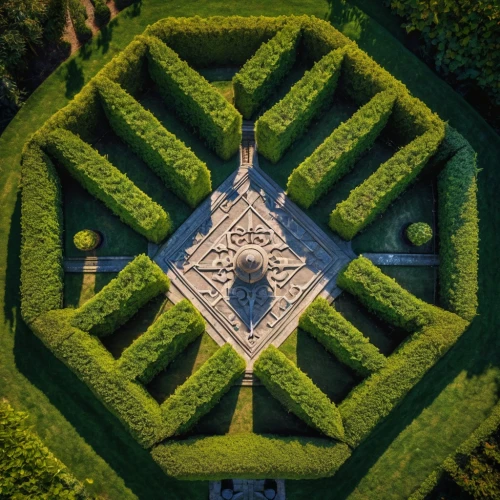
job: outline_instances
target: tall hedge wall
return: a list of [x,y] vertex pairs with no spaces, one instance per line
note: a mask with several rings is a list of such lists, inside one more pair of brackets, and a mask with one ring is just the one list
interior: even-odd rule
[[228,159],[238,151],[242,135],[242,117],[234,107],[204,78],[179,57],[174,51],[157,38],[148,37],[148,64],[150,75],[157,85],[166,105],[171,108],[187,123],[194,128],[211,149],[215,151],[217,155],[224,159]]
[[293,171],[288,180],[287,191],[290,198],[303,207],[308,208],[330,189],[339,180],[350,171],[361,154],[371,147],[389,119],[395,98],[394,94],[387,91],[379,93],[353,115],[350,119],[343,123],[305,160]]

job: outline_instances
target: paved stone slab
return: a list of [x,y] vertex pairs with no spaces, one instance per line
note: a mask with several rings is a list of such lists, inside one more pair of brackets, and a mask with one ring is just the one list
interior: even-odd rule
[[[234,479],[232,482],[232,495],[231,499],[236,500],[266,500],[265,491],[265,480],[250,480]],[[224,500],[221,481],[209,481],[209,500]],[[285,480],[274,480],[276,486],[274,500],[285,500]]]
[[380,253],[365,253],[362,255],[370,260],[376,265],[410,266],[439,266],[439,256],[434,254],[402,254]]
[[110,272],[120,272],[127,264],[133,260],[133,257],[88,257],[86,258],[70,258],[64,259],[64,271],[70,273],[83,273]]

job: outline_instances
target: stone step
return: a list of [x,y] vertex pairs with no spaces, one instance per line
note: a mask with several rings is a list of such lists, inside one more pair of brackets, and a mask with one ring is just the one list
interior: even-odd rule
[[63,263],[64,271],[68,273],[78,273],[82,272],[84,273],[107,272],[119,272],[129,263],[133,260],[133,257],[87,257],[85,258],[66,258]]
[[236,382],[236,385],[245,386],[262,386],[262,382],[250,371],[246,371],[244,375]]
[[412,266],[439,266],[439,255],[431,254],[413,254],[393,253],[395,254],[387,253],[365,253],[362,255],[370,260],[376,265]]

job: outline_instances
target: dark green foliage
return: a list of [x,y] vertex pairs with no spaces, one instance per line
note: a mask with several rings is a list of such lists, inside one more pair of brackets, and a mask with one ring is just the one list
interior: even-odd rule
[[21,309],[24,320],[29,323],[42,313],[62,307],[63,297],[62,234],[62,217],[60,183],[52,161],[33,143],[29,143],[23,151],[22,166],[22,195],[21,218],[22,235],[21,258]]
[[148,383],[157,373],[166,368],[175,357],[179,354],[192,342],[205,331],[205,323],[201,315],[188,300],[184,299],[173,307],[164,313],[149,327],[147,331],[136,340],[123,353],[119,359],[118,366],[119,371],[130,379],[136,379],[143,383]]
[[109,283],[97,294],[76,311],[72,322],[73,326],[91,334],[103,336],[111,333],[133,316],[144,304],[157,295],[168,290],[170,283],[168,278],[158,266],[145,255],[139,255],[131,262]]
[[287,190],[290,198],[303,207],[308,208],[330,189],[339,180],[352,169],[356,161],[363,152],[370,148],[386,124],[390,116],[395,98],[394,94],[387,91],[379,93],[353,115],[350,119],[343,123],[303,162],[293,171],[288,180]]
[[115,5],[117,9],[121,10],[133,4],[134,3],[138,3],[142,0],[115,0]]
[[242,117],[232,105],[204,78],[179,57],[175,52],[158,39],[149,36],[147,40],[149,49],[148,53],[149,69],[152,78],[157,85],[166,105],[170,107],[204,139],[209,147],[215,151],[222,159],[228,159],[238,151],[242,135],[241,127],[242,123]]
[[104,26],[109,22],[111,15],[109,8],[106,3],[106,0],[92,0],[94,7],[94,16],[96,24],[100,27]]
[[331,353],[362,376],[367,376],[385,366],[387,360],[379,351],[365,336],[330,305],[327,300],[318,297],[306,310],[301,316],[299,322],[299,327],[309,333]]
[[187,480],[220,480],[228,477],[247,479],[266,479],[271,475],[285,479],[311,479],[332,476],[349,457],[351,453],[347,444],[325,439],[296,437],[269,436],[254,434],[231,434],[223,436],[196,438],[179,441],[168,441],[152,449],[153,458],[169,476]]
[[86,9],[80,0],[68,0],[69,14],[78,39],[82,44],[89,40],[92,36],[92,32],[90,28],[86,25],[87,15]]
[[23,412],[17,412],[4,400],[0,400],[0,494],[2,498],[6,498],[67,499],[81,499],[88,498],[82,485],[50,451],[46,448],[41,439],[26,426],[25,421],[29,415]]
[[194,207],[211,192],[211,185],[210,172],[205,164],[182,142],[164,128],[152,113],[146,110],[132,97],[117,84],[104,77],[95,80],[108,119],[115,133],[125,141],[137,155],[143,159],[168,187],[191,206]]
[[136,186],[104,157],[77,136],[66,130],[58,129],[50,134],[47,145],[48,152],[69,171],[72,176],[82,184],[90,193],[101,201],[116,215],[125,223],[150,240],[158,243],[163,240],[170,231],[172,227],[170,219],[163,209]]
[[263,104],[288,73],[295,62],[296,50],[300,37],[300,27],[293,24],[284,28],[268,42],[262,45],[251,59],[246,62],[241,69],[233,78],[233,84],[236,108],[241,112],[244,118],[249,119]]
[[468,145],[456,153],[454,157],[448,162],[438,178],[438,198],[439,246],[440,261],[439,272],[440,298],[444,306],[469,321],[475,316],[478,304],[477,294],[478,288],[478,257],[479,235],[477,201],[477,186],[476,179],[477,173],[475,152]]
[[435,152],[444,135],[444,126],[430,130],[430,131],[418,137],[409,144],[397,152],[374,173],[360,185],[351,191],[347,199],[338,204],[331,214],[329,223],[330,227],[346,240],[350,240],[360,231],[373,221],[379,214],[383,213],[392,202],[412,183],[424,167],[429,159]]
[[161,406],[162,415],[165,421],[166,431],[165,437],[181,434],[186,431],[204,415],[210,411],[220,400],[238,378],[244,373],[246,364],[242,357],[234,350],[230,344],[226,344],[212,356],[183,384],[176,389],[175,393],[166,400]]
[[408,239],[412,244],[416,246],[420,246],[428,242],[432,239],[433,233],[431,226],[429,224],[421,222],[417,222],[409,225],[406,230],[406,235]]
[[344,437],[344,430],[341,417],[336,406],[297,366],[272,345],[261,353],[254,366],[254,372],[270,392],[287,410],[292,412],[309,425],[319,430],[328,436],[342,441]]
[[340,49],[331,52],[325,56],[295,84],[286,96],[258,119],[255,126],[257,143],[259,152],[272,163],[276,163],[297,138],[303,134],[312,120],[332,99],[340,73],[344,52]]

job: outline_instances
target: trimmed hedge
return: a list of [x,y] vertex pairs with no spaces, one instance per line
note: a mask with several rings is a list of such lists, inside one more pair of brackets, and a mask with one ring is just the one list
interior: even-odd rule
[[360,231],[373,221],[378,215],[384,212],[387,208],[415,179],[424,167],[429,159],[433,155],[444,136],[444,126],[432,130],[418,137],[409,144],[397,152],[374,173],[360,185],[353,189],[346,200],[339,203],[331,214],[329,224],[332,230],[336,231],[343,239],[350,240]]
[[147,302],[159,294],[168,290],[170,283],[169,279],[159,267],[145,255],[139,255],[131,262],[97,294],[76,310],[71,324],[77,328],[95,335],[103,336],[111,333],[133,316]]
[[96,24],[100,27],[106,25],[109,21],[111,17],[111,13],[109,8],[106,3],[106,0],[92,0],[94,7],[94,17]]
[[186,431],[203,416],[211,410],[239,377],[244,373],[246,366],[244,359],[234,350],[230,344],[226,344],[213,355],[183,384],[177,388],[173,395],[168,398],[161,406],[161,412],[165,422],[166,432],[164,438],[180,434]]
[[297,366],[275,347],[271,345],[261,353],[254,366],[254,372],[273,396],[288,410],[296,415],[309,425],[319,430],[329,437],[342,441],[344,437],[344,430],[341,417],[336,406]]
[[96,232],[87,228],[76,233],[73,238],[73,242],[76,248],[81,251],[90,251],[95,249],[99,245],[101,240],[101,236]]
[[71,175],[85,187],[90,193],[101,201],[116,215],[125,223],[150,240],[156,243],[161,242],[173,228],[168,214],[155,202],[106,159],[93,148],[71,132],[61,129],[57,129],[50,134],[46,147],[50,155],[67,168]]
[[299,322],[299,327],[309,333],[331,353],[341,361],[362,376],[367,376],[385,366],[387,359],[367,338],[329,304],[326,299],[318,297],[305,311],[301,316]]
[[325,56],[293,86],[287,95],[258,119],[255,125],[257,146],[260,153],[272,163],[277,163],[286,151],[298,137],[304,133],[312,120],[332,99],[340,74],[344,51],[340,49],[331,52]]
[[121,373],[131,379],[136,379],[146,384],[159,372],[167,367],[174,358],[179,354],[192,342],[205,331],[205,323],[203,318],[196,308],[185,298],[163,314],[149,327],[147,331],[132,343],[122,354],[118,361],[117,366]]
[[477,179],[476,154],[469,145],[458,151],[455,155],[446,165],[438,177],[438,204],[439,250],[440,258],[439,275],[440,297],[443,306],[470,321],[476,314],[478,303],[478,256],[479,236],[477,198]]
[[168,476],[186,480],[222,480],[228,477],[247,479],[267,479],[270,475],[284,479],[313,479],[332,476],[351,455],[349,448],[346,444],[333,441],[327,439],[298,437],[268,436],[248,433],[188,439],[180,441],[168,441],[157,446],[152,451],[152,456]]
[[142,107],[139,103],[117,84],[104,77],[100,77],[95,80],[107,118],[115,133],[127,143],[131,148],[162,180],[175,193],[193,208],[212,191],[211,185],[210,172],[205,164],[182,142],[164,128],[154,115]]
[[429,224],[422,222],[417,222],[411,224],[407,227],[405,232],[408,239],[412,244],[416,246],[420,246],[430,241],[433,236],[433,232],[431,227]]
[[289,72],[295,62],[297,45],[300,39],[300,27],[293,24],[285,27],[270,40],[259,48],[252,58],[248,60],[234,77],[232,81],[234,90],[235,106],[242,114],[244,118],[249,119],[262,105]]
[[350,171],[361,154],[371,147],[385,126],[391,114],[395,96],[390,91],[379,93],[353,115],[350,119],[343,123],[305,160],[292,172],[288,180],[287,191],[290,198],[304,208],[308,208],[330,189],[339,180]]
[[156,84],[167,106],[171,108],[187,123],[194,128],[207,144],[217,155],[226,160],[233,156],[239,149],[242,136],[242,117],[234,107],[204,78],[179,57],[174,51],[157,38],[147,36],[148,54],[148,66],[151,77]]

